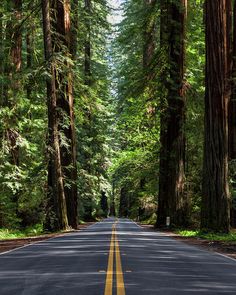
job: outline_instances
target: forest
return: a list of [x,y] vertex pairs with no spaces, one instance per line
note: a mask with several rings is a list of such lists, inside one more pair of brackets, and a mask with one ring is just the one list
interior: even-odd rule
[[208,232],[229,233],[236,225],[236,1],[228,0],[56,0],[1,0],[0,13],[0,232],[6,230],[33,231],[37,233],[76,229],[81,222],[100,220],[108,216],[125,217],[160,228],[196,228]]

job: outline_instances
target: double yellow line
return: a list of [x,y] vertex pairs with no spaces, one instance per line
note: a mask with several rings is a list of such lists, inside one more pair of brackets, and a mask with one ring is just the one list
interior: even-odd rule
[[106,282],[105,291],[104,295],[112,295],[113,287],[113,279],[114,259],[114,254],[115,252],[116,266],[116,279],[117,295],[125,295],[125,291],[123,275],[121,260],[120,250],[119,249],[119,245],[116,233],[116,222],[112,227],[112,235],[110,244],[110,248],[109,255],[107,271]]

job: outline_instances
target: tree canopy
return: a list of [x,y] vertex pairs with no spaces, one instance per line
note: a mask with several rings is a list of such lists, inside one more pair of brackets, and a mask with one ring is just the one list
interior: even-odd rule
[[0,228],[19,228],[38,227],[48,231],[76,228],[81,221],[90,221],[115,214],[154,224],[158,227],[166,227],[167,221],[174,227],[200,227],[204,230],[226,232],[236,225],[235,185],[236,133],[235,82],[236,28],[235,24],[236,6],[235,1],[227,0],[124,0],[115,5],[114,1],[100,0],[2,0],[0,6],[0,144]]

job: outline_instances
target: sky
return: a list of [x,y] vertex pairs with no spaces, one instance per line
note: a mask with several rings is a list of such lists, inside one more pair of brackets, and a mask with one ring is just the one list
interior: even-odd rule
[[[108,0],[109,5],[114,9],[116,9],[116,11],[113,10],[112,13],[113,14],[109,16],[109,19],[108,17],[110,23],[114,24],[118,24],[122,19],[122,15],[121,4],[125,1],[123,0]],[[119,10],[120,8],[120,12]]]

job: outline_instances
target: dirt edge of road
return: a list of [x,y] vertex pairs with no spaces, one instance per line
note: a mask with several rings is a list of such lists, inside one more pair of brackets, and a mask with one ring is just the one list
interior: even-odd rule
[[74,232],[79,231],[97,222],[87,222],[87,223],[79,225],[77,230],[68,231],[64,232],[48,234],[37,236],[23,238],[9,239],[4,240],[0,240],[0,253],[2,253],[18,248],[31,244],[42,241],[52,238],[61,236],[71,232]]
[[168,230],[164,230],[154,229],[152,225],[147,225],[139,224],[141,227],[152,231],[159,231],[165,233],[169,236],[177,240],[179,240],[191,245],[199,247],[212,252],[216,252],[227,256],[231,258],[236,259],[236,243],[232,242],[227,242],[211,241],[199,238],[190,238],[181,236],[173,232]]

